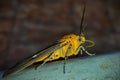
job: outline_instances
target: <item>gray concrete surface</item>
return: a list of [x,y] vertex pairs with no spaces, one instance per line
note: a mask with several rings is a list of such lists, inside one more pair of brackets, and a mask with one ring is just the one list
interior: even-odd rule
[[64,75],[63,70],[63,63],[62,61],[52,62],[54,63],[49,63],[45,64],[42,68],[38,68],[36,71],[34,68],[28,68],[20,72],[15,75],[10,76],[6,78],[1,78],[1,77],[3,73],[2,71],[0,75],[0,80],[120,80],[120,52],[114,52],[116,53],[111,53],[100,55],[90,56],[82,58],[70,59],[67,61],[66,68],[66,72]]

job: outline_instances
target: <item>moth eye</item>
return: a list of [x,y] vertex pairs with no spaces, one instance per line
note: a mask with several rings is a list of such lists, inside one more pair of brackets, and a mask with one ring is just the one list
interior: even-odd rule
[[82,38],[79,38],[79,41],[82,42]]

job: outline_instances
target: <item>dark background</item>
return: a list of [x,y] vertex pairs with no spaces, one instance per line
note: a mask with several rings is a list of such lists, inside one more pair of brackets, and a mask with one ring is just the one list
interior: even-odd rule
[[[43,49],[47,46],[54,43],[55,41],[60,39],[63,36],[70,33],[79,34],[79,28],[81,17],[83,7],[83,3],[85,0],[0,0],[0,70],[6,69],[16,63],[33,54],[39,50]],[[87,26],[84,33],[87,39],[93,40],[94,41],[96,45],[92,48],[88,49],[89,52],[93,52],[98,54],[112,52],[120,51],[120,7],[119,5],[120,1],[118,0],[86,0],[86,8],[85,18],[84,25]]]

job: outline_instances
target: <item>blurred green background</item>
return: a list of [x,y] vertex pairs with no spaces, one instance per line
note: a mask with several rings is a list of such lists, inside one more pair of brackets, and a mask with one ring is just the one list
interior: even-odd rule
[[100,54],[108,52],[113,52],[120,51],[120,8],[120,4],[119,6],[120,1],[118,0],[0,0],[0,70],[6,69],[16,63],[33,54],[39,50],[41,50],[48,46],[52,44],[63,36],[70,33],[79,34],[79,28],[81,17],[83,6],[83,2],[85,1],[86,3],[86,9],[84,25],[86,26],[84,34],[85,34],[86,38],[94,41],[96,45],[92,48],[87,49],[90,52],[94,52],[98,54]]

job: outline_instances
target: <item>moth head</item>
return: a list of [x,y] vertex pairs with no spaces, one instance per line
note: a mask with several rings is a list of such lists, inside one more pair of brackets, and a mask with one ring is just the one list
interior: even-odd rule
[[79,38],[78,39],[81,44],[84,44],[86,40],[84,36],[79,36]]

